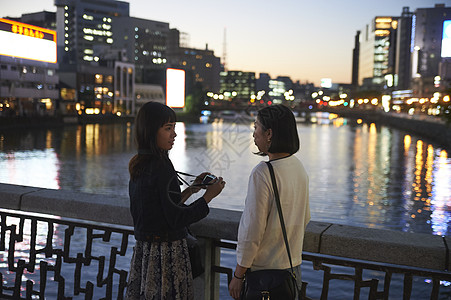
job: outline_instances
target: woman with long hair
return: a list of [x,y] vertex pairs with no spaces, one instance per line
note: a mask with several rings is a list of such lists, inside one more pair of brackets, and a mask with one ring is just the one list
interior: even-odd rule
[[176,172],[168,155],[169,150],[173,147],[176,135],[175,129],[176,121],[176,116],[174,111],[166,105],[154,102],[148,102],[142,106],[137,115],[135,122],[135,138],[139,152],[129,161],[130,180],[129,185],[130,209],[134,224],[134,233],[136,241],[132,259],[126,295],[126,299],[193,299],[193,280],[186,238],[187,234],[187,226],[204,218],[209,212],[208,202],[220,194],[225,185],[225,181],[220,177],[212,181],[210,185],[206,186],[204,195],[189,205],[183,204],[191,195],[201,189],[200,184],[206,172],[199,175],[194,182],[193,186],[181,191]]

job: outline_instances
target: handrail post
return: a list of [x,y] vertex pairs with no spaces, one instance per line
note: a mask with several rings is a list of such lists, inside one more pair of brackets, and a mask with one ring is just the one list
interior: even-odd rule
[[216,247],[213,239],[208,239],[208,237],[205,241],[205,272],[204,276],[205,280],[204,299],[206,300],[210,299],[211,300],[219,300],[219,274],[213,271],[213,267],[216,265],[220,265],[220,248]]

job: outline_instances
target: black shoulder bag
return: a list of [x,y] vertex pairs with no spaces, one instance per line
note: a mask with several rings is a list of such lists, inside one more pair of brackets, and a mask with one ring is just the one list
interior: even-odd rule
[[250,272],[246,272],[244,280],[244,284],[241,296],[241,300],[268,299],[274,300],[281,299],[281,300],[296,299],[296,294],[298,295],[298,299],[301,299],[300,292],[296,281],[296,277],[293,268],[286,231],[276,182],[273,168],[270,162],[265,162],[268,166],[270,173],[275,196],[276,203],[282,230],[291,268],[291,272],[287,270],[274,269],[262,270]]

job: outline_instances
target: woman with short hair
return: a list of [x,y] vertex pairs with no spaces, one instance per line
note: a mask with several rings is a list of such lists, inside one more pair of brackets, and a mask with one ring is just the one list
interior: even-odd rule
[[[307,173],[301,161],[294,155],[299,149],[299,140],[295,118],[291,110],[283,105],[273,105],[259,110],[254,126],[253,138],[258,150],[258,155],[267,156],[273,167],[279,194],[294,271],[299,289],[301,288],[301,270],[303,239],[306,226],[310,219],[309,196],[309,182]],[[232,279],[229,286],[229,293],[235,299],[239,299],[246,272],[268,269],[284,269],[291,270],[275,200],[274,190],[268,166],[262,160],[252,171],[250,175],[244,210],[239,224],[237,250],[237,265]]]

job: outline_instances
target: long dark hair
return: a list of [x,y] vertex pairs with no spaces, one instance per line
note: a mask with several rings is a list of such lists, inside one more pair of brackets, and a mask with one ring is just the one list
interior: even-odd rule
[[[268,152],[271,153],[286,153],[293,154],[297,152],[300,146],[295,117],[291,109],[283,105],[280,104],[266,107],[258,111],[257,118],[265,131],[271,128],[272,132],[271,143]],[[258,155],[266,155],[265,153],[259,152]]]
[[151,159],[160,159],[167,158],[168,152],[159,148],[157,144],[157,132],[163,125],[169,122],[176,122],[176,114],[171,108],[163,104],[156,102],[146,102],[139,110],[135,119],[134,130],[134,136],[136,145],[139,153],[132,158],[129,163],[129,172],[132,180],[141,174]]

